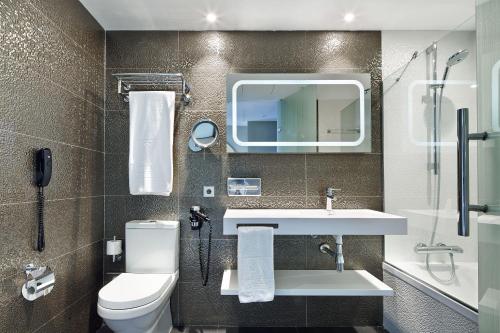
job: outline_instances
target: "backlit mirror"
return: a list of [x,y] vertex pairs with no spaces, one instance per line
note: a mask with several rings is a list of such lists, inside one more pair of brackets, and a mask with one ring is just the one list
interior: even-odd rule
[[371,152],[371,120],[370,75],[363,73],[352,74],[228,74],[227,79],[227,111],[227,151],[235,153],[296,153],[307,152],[316,153],[351,152]]

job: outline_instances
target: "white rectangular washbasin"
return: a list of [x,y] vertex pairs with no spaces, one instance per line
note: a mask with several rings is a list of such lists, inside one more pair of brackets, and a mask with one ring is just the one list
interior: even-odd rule
[[237,234],[237,230],[238,226],[257,225],[264,225],[273,226],[276,235],[402,235],[407,234],[407,218],[395,215],[368,209],[334,209],[330,212],[325,209],[227,209],[223,219],[223,231],[224,235],[230,235]]

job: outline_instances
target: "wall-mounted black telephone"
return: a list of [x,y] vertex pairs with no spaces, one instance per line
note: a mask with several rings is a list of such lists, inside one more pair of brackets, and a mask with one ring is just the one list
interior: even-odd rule
[[[192,206],[190,210],[190,222],[192,230],[198,230],[199,238],[199,254],[200,268],[202,280],[202,285],[206,286],[208,282],[211,250],[212,230],[212,225],[211,221],[206,213],[198,206]],[[204,222],[206,222],[209,224],[208,245],[207,253],[206,272],[204,268],[203,257],[202,253],[203,248],[202,243],[201,230]]]
[[43,148],[36,151],[35,181],[36,185],[38,188],[38,226],[37,249],[40,253],[45,249],[44,229],[44,187],[48,185],[51,179],[52,171],[52,154],[50,148]]

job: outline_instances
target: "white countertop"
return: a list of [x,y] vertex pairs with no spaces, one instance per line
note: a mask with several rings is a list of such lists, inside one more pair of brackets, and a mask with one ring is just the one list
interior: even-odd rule
[[236,234],[238,225],[251,225],[255,224],[262,225],[276,225],[275,234],[280,235],[400,235],[407,234],[407,218],[395,215],[367,209],[334,209],[329,212],[325,209],[227,209],[224,216],[224,226],[223,230],[225,235]]

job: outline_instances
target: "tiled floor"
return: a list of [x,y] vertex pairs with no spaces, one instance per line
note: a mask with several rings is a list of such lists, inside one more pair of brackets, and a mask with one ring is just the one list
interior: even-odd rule
[[208,327],[187,327],[185,328],[175,328],[171,333],[382,333],[386,332],[383,328],[373,327],[350,327],[328,328],[288,328],[266,327],[258,327],[254,328],[244,327],[230,327],[226,328]]
[[[225,328],[213,327],[203,327],[194,327],[174,328],[171,333],[383,333],[387,332],[383,328],[375,327],[349,327],[327,328],[298,328],[260,327],[251,328],[249,327],[229,327]],[[110,329],[106,327],[102,327],[97,333],[113,333]]]

